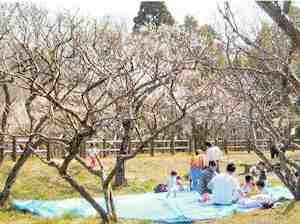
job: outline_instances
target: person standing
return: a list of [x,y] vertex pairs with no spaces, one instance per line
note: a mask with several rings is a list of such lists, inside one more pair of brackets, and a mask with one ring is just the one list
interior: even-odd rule
[[176,194],[178,190],[177,179],[177,173],[176,171],[172,171],[168,179],[167,184],[168,188],[168,192],[166,196],[168,198],[172,193],[174,198],[175,196],[176,198]]
[[199,185],[199,181],[201,177],[202,172],[205,166],[205,159],[203,155],[199,155],[201,154],[197,151],[196,151],[194,156],[192,158],[190,164],[191,168],[190,169],[190,176],[191,186],[191,190],[195,191],[199,191],[200,190]]
[[96,166],[97,159],[96,159],[98,151],[95,144],[92,143],[91,142],[90,147],[87,151],[88,157],[90,162],[88,163],[91,165],[89,165],[93,170]]
[[210,142],[206,142],[205,144],[207,149],[206,151],[206,155],[207,159],[208,162],[213,161],[216,163],[217,169],[216,169],[219,174],[220,172],[220,166],[219,162],[222,158],[223,157],[223,153],[218,146],[214,145],[213,146]]
[[277,146],[275,145],[277,144],[272,144],[270,148],[270,153],[271,159],[278,158],[279,154],[279,150]]

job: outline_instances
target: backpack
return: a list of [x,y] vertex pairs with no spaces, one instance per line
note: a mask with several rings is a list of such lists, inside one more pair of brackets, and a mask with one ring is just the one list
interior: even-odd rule
[[168,190],[168,188],[166,184],[159,184],[154,188],[154,192],[156,193],[167,192]]
[[275,203],[269,202],[266,202],[262,203],[262,209],[268,209],[273,208],[274,204]]

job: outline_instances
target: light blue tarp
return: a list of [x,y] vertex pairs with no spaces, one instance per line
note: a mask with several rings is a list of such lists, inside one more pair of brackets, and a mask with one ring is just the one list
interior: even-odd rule
[[[166,193],[149,193],[134,195],[121,196],[115,197],[116,208],[118,216],[125,219],[136,219],[151,220],[156,222],[173,223],[188,223],[201,220],[216,219],[231,215],[235,212],[246,212],[253,211],[253,209],[245,209],[239,208],[236,204],[229,206],[219,206],[204,204],[199,202],[200,196],[197,192],[183,192],[182,193],[178,193],[176,198],[166,198]],[[92,217],[96,216],[96,211],[83,199],[74,198],[76,199],[71,199],[50,201],[28,200],[14,200],[13,205],[16,209],[29,212],[45,218],[59,217],[64,215],[69,214],[81,217]],[[275,198],[284,197],[290,199],[294,198],[287,189],[281,187],[268,188],[268,190]],[[104,201],[100,198],[96,198],[97,202],[104,206]]]

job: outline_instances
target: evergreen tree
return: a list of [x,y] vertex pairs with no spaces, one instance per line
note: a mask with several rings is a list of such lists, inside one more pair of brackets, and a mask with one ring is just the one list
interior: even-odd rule
[[199,28],[198,21],[194,16],[190,15],[186,15],[184,19],[184,22],[183,27],[184,31],[189,33],[196,32]]
[[154,24],[158,28],[161,24],[172,25],[176,22],[167,8],[164,1],[142,1],[140,7],[139,11],[137,16],[133,19],[134,23],[133,31],[137,32],[140,31],[141,27],[142,27],[148,24]]

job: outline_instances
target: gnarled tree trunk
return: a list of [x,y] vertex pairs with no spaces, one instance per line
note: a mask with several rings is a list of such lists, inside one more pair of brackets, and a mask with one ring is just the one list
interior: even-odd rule
[[32,152],[30,148],[29,150],[28,146],[24,152],[23,152],[21,156],[14,165],[7,178],[3,189],[0,195],[0,208],[5,206],[5,205],[9,198],[9,196],[11,192],[12,187],[15,182],[18,175],[21,169],[30,156]]
[[[11,104],[12,104],[10,95],[8,86],[6,85],[8,84],[3,84],[2,86],[3,94],[4,92],[5,103],[1,118],[1,132],[4,133],[5,133],[8,125],[8,119],[10,111]],[[0,135],[0,165],[1,165],[4,159],[4,135]]]
[[130,139],[131,129],[132,124],[132,120],[128,119],[124,120],[122,125],[123,125],[124,132],[123,136],[120,150],[117,156],[117,168],[114,185],[117,186],[121,186],[125,184],[126,183],[125,170],[125,160],[121,160],[122,156],[126,155],[127,153],[128,148]]

